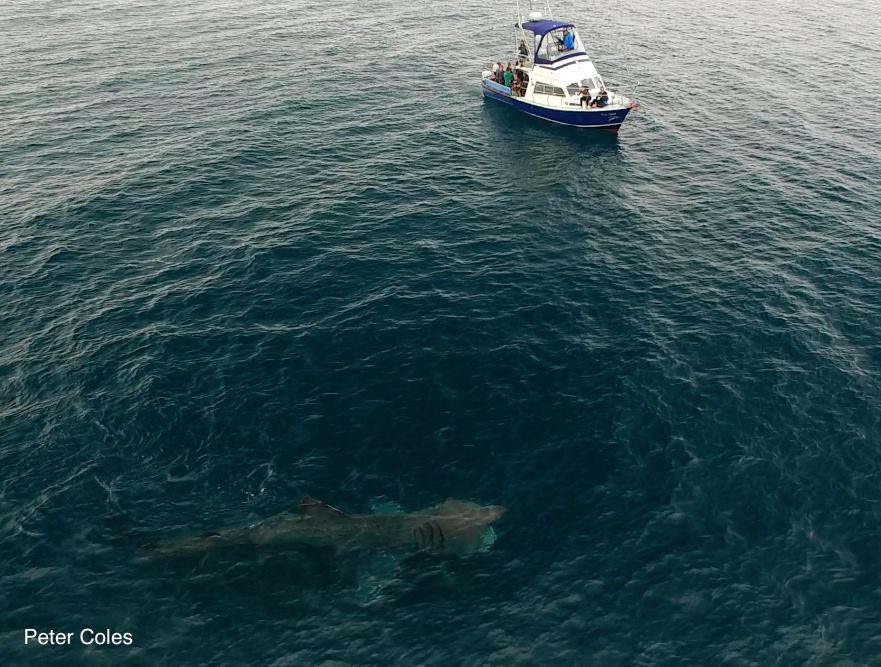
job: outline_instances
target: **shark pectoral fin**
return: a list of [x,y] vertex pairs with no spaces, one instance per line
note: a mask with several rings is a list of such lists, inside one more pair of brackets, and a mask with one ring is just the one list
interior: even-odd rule
[[495,544],[498,538],[496,532],[492,526],[488,526],[483,532],[480,537],[480,544],[476,550],[480,553],[485,553],[489,551],[491,547]]
[[307,496],[299,503],[297,509],[298,513],[305,516],[311,516],[316,518],[331,519],[350,518],[344,512],[326,503]]
[[383,498],[372,499],[369,505],[371,513],[383,515],[397,515],[404,514],[404,511],[400,505],[394,501]]
[[364,558],[358,569],[358,578],[355,596],[359,603],[364,604],[372,602],[380,596],[385,588],[397,577],[400,571],[400,564],[396,557],[388,553],[376,553]]

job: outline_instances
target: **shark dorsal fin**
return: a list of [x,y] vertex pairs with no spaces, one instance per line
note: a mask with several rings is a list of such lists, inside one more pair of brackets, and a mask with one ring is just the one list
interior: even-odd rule
[[302,515],[325,519],[332,519],[349,518],[346,514],[340,510],[326,503],[307,496],[300,501],[297,510]]

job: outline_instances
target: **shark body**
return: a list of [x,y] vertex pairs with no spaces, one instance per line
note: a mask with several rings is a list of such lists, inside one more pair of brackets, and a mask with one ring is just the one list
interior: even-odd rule
[[157,545],[150,550],[150,556],[171,556],[201,553],[225,547],[248,545],[297,545],[311,547],[330,547],[343,552],[363,551],[425,552],[463,556],[475,553],[481,547],[483,533],[504,514],[505,508],[498,505],[482,506],[469,501],[449,500],[432,507],[413,513],[349,515],[325,503],[307,497],[299,505],[295,513],[285,512],[243,527],[230,528],[200,536]]

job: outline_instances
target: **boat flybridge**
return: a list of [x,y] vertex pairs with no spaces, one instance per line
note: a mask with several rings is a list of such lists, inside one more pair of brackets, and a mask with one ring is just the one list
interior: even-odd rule
[[[574,24],[567,21],[544,17],[541,12],[531,10],[524,21],[517,1],[518,20],[514,27],[515,37],[515,59],[509,74],[506,63],[496,63],[493,68],[482,72],[482,90],[485,97],[510,105],[522,112],[564,125],[599,128],[616,132],[631,110],[639,107],[634,101],[617,92],[607,90],[601,77],[586,51]],[[551,14],[548,2],[546,13]]]

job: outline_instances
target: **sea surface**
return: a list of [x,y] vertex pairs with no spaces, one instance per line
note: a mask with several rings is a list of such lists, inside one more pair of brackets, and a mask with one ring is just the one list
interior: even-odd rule
[[[514,6],[499,0],[426,3],[274,0],[5,0],[0,6],[0,665],[501,666],[849,666],[881,664],[881,21],[870,0],[688,0],[561,3],[555,13],[576,22],[607,84],[625,87],[641,104],[616,135],[549,125],[480,98],[479,71],[511,56]],[[307,494],[356,514],[394,505],[411,512],[451,498],[506,505],[492,549],[465,559],[419,556],[396,563],[286,549],[238,550],[195,558],[143,559],[143,545],[255,521],[292,508]],[[132,633],[132,646],[82,646],[76,638],[82,628]],[[24,645],[25,628],[74,633],[74,646]]]

